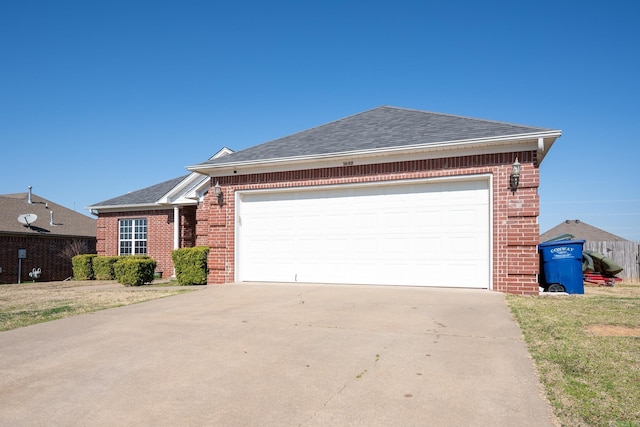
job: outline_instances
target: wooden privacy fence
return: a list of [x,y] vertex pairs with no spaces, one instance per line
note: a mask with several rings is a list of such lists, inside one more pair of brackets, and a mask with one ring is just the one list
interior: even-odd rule
[[624,270],[616,275],[626,282],[640,282],[640,243],[632,241],[586,241],[583,249],[601,253],[620,265]]

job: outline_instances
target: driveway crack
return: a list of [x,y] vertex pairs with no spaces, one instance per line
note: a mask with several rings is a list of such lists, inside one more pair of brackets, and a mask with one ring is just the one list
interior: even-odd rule
[[325,409],[326,409],[327,405],[336,397],[340,395],[346,388],[348,384],[349,383],[346,383],[334,393],[324,402],[320,408],[315,410],[313,414],[304,423],[300,423],[299,426],[302,426],[308,423],[313,420],[317,416],[319,412]]

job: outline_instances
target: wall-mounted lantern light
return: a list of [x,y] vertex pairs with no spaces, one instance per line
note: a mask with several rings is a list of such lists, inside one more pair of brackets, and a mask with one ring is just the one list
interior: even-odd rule
[[224,195],[220,186],[218,182],[217,181],[214,187],[214,195],[217,199],[217,202],[220,207],[223,205],[224,201]]
[[519,163],[517,157],[515,161],[512,165],[510,177],[510,188],[512,192],[516,191],[519,185],[521,170],[521,164]]

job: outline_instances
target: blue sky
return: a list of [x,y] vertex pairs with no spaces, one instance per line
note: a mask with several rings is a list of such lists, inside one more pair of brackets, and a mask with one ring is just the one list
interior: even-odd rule
[[188,0],[174,1],[0,1],[0,139],[3,160],[0,172],[0,194],[25,192],[30,184],[35,194],[86,214],[86,206],[188,173],[184,167],[204,161],[224,146],[238,150],[382,105],[425,110],[558,129],[564,132],[541,165],[541,232],[567,219],[577,219],[632,240],[640,240],[640,193],[638,189],[640,69],[640,3],[633,1],[403,1],[238,1],[232,3]]

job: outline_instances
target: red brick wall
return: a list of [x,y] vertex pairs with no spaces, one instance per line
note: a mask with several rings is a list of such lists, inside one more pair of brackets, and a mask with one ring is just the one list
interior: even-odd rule
[[[157,261],[156,271],[163,271],[163,277],[170,277],[174,274],[171,253],[174,248],[174,213],[172,209],[107,213],[100,213],[97,222],[97,255],[105,255],[114,256],[118,255],[118,220],[123,219],[130,219],[147,218],[147,255]],[[181,225],[180,237],[181,247],[193,247],[197,239],[196,232],[196,206],[181,207],[179,220]]]
[[[537,246],[539,231],[537,220],[539,205],[537,190],[539,183],[539,171],[536,165],[536,151],[476,155],[449,158],[293,171],[216,177],[224,194],[224,205],[220,208],[211,190],[198,211],[198,237],[201,243],[207,238],[211,249],[208,262],[210,271],[208,278],[209,283],[226,283],[234,281],[235,203],[234,191],[242,190],[312,186],[413,179],[483,174],[492,174],[493,181],[493,289],[500,292],[523,294],[538,294],[537,276],[538,268]],[[519,189],[513,194],[509,188],[509,177],[512,164],[517,156],[523,167]]]
[[197,207],[196,214],[196,222],[195,229],[196,239],[195,246],[209,246],[209,237],[208,233],[209,231],[208,226],[209,220],[210,204],[206,202],[200,202]]
[[18,249],[27,249],[27,257],[22,260],[20,282],[31,282],[32,278],[28,276],[33,268],[41,268],[41,276],[37,281],[58,281],[67,279],[73,275],[72,263],[70,258],[65,253],[75,240],[82,242],[89,254],[96,252],[96,239],[92,238],[52,237],[41,236],[3,235],[0,239],[0,266],[2,270],[0,274],[0,283],[17,283],[19,266],[18,257]]
[[192,247],[196,245],[196,229],[197,219],[196,206],[187,206],[180,209],[180,217],[181,221],[180,230],[180,247]]

